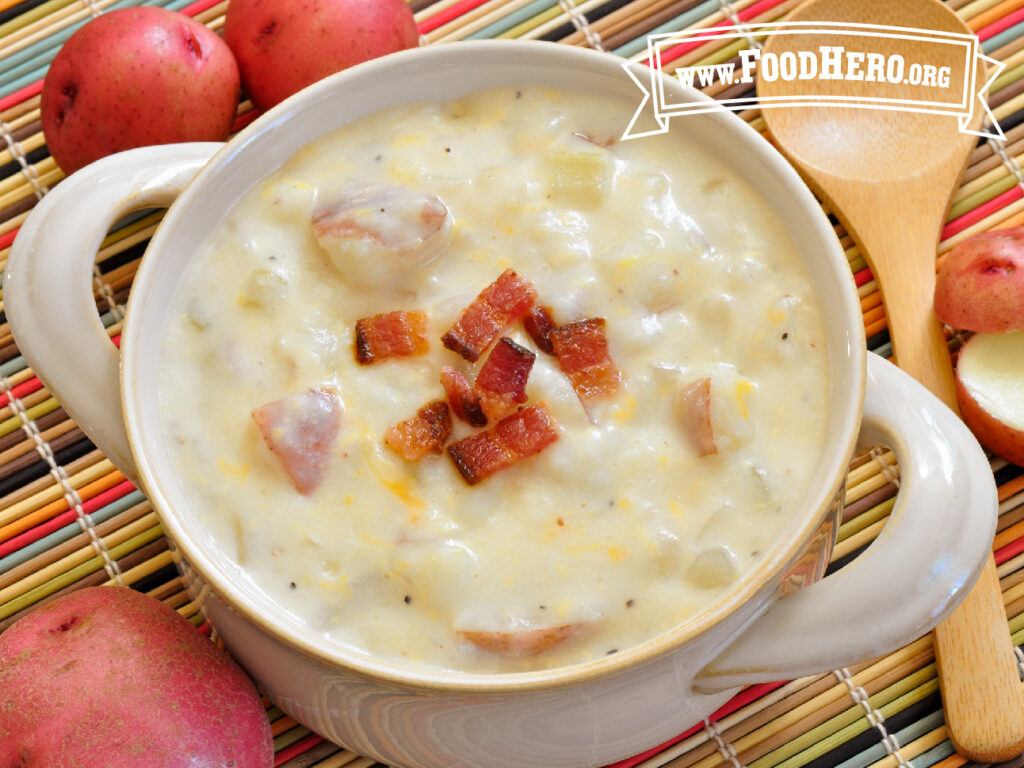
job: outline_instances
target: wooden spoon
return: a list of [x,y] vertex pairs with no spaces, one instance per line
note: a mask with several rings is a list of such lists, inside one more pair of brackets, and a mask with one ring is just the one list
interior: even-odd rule
[[[954,191],[977,137],[960,132],[955,116],[823,106],[763,109],[763,116],[776,143],[854,238],[880,286],[897,363],[956,411],[955,386],[947,344],[932,308],[938,238]],[[957,750],[970,759],[985,763],[1009,760],[1024,751],[1024,689],[1019,681],[995,564],[991,556],[980,578],[961,605],[933,633],[948,734]],[[819,50],[820,45],[844,45],[850,50],[902,55],[907,66],[914,62],[950,66],[953,90],[962,88],[964,55],[961,47],[943,60],[937,45],[905,40],[871,38],[869,42],[827,34],[773,35],[763,50],[757,84],[759,98],[807,94],[807,81],[766,80],[765,54]],[[864,23],[969,34],[969,28],[938,0],[811,0],[797,8],[786,21]],[[877,96],[877,86],[863,82],[814,80],[817,94]],[[885,94],[905,99],[936,99],[936,88],[902,84]],[[978,64],[978,82],[985,83],[983,65]],[[982,115],[977,108],[973,127],[980,125]]]

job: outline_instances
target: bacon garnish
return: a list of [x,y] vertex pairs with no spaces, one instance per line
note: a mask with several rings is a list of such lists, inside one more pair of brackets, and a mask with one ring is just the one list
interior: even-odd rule
[[449,406],[454,414],[473,426],[481,427],[487,424],[488,419],[482,408],[480,395],[461,372],[449,366],[442,366],[440,374],[440,379],[445,391]]
[[711,381],[709,376],[692,381],[681,390],[678,396],[678,403],[684,431],[689,435],[700,456],[713,455],[719,453],[715,441],[710,409],[711,399]]
[[304,495],[312,493],[320,485],[330,458],[330,453],[341,425],[342,407],[337,396],[325,390],[315,389],[294,395],[262,405],[250,413],[268,447],[277,458],[298,492]]
[[515,465],[520,461],[541,451],[558,439],[559,433],[557,425],[542,402],[521,409],[500,421],[488,430],[471,435],[449,446],[448,450],[459,472],[469,485],[474,485],[494,474]]
[[417,460],[431,454],[441,454],[445,443],[452,430],[452,424],[447,404],[441,400],[436,400],[419,409],[416,415],[389,428],[384,441],[407,460]]
[[484,650],[510,656],[521,657],[535,655],[578,635],[591,626],[586,622],[577,622],[558,626],[529,630],[511,631],[457,630],[457,635],[462,639]]
[[429,349],[427,334],[428,317],[426,312],[419,310],[412,311],[393,311],[358,320],[356,324],[355,348],[357,361],[363,365],[377,362],[394,356],[408,356],[425,354]]
[[508,337],[502,336],[491,351],[479,372],[475,382],[475,389],[479,393],[484,412],[489,419],[499,419],[506,415],[518,405],[526,402],[527,398],[525,390],[527,381],[536,357],[535,353],[521,346]]
[[580,400],[585,403],[609,395],[621,386],[621,376],[608,352],[604,318],[589,318],[560,326],[548,334],[560,367],[569,379]]
[[553,320],[550,308],[542,305],[535,305],[523,318],[522,322],[525,330],[540,350],[548,354],[553,354],[553,347],[548,335],[557,327]]
[[536,297],[536,290],[530,281],[522,279],[511,269],[506,269],[493,283],[486,287],[462,313],[454,325],[441,339],[445,347],[459,354],[472,363],[493,343],[507,326],[524,315],[532,307]]

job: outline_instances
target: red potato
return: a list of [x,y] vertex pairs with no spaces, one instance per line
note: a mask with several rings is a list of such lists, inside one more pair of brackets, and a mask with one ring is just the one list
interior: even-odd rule
[[973,335],[965,344],[958,355],[956,371],[957,396],[963,419],[982,445],[995,454],[1012,463],[1024,466],[1024,330],[1010,333]]
[[0,765],[24,768],[195,768],[270,768],[274,758],[270,725],[253,684],[228,657],[172,609],[151,597],[124,587],[93,587],[69,593],[32,611],[0,635]]
[[944,323],[954,328],[984,333],[996,333],[1024,329],[1024,227],[1019,227],[982,233],[960,243],[947,255],[937,276],[934,303],[935,314]]
[[230,135],[240,96],[239,70],[229,48],[214,32],[185,15],[160,8],[144,6],[108,12],[88,22],[68,39],[53,61],[46,76],[41,98],[41,121],[46,143],[57,164],[68,174],[106,155],[139,146],[194,141],[222,141]]
[[353,65],[397,51],[418,46],[419,38],[412,12],[406,0],[263,0],[231,0],[226,13],[224,37],[238,61],[246,94],[259,109],[266,110],[308,85]]

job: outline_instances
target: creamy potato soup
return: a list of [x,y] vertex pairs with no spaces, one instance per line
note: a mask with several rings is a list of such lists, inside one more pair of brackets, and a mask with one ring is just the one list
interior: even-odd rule
[[635,104],[525,87],[487,91],[453,103],[409,105],[359,120],[310,144],[245,196],[196,254],[179,290],[162,350],[161,413],[180,484],[228,558],[283,609],[339,644],[395,661],[465,672],[517,671],[577,663],[622,651],[698,613],[747,574],[784,528],[822,448],[827,395],[824,326],[809,280],[782,225],[744,182],[687,139],[685,119],[664,136],[618,141]]

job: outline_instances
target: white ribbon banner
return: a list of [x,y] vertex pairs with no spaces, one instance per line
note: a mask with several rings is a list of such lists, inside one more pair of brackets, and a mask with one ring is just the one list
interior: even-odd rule
[[[628,61],[622,67],[641,91],[644,99],[623,135],[624,140],[668,132],[670,118],[725,109],[735,111],[757,108],[824,106],[916,112],[955,116],[962,132],[993,138],[1006,139],[983,95],[1006,65],[982,53],[976,35],[909,28],[834,22],[779,22],[709,28],[648,36],[647,68]],[[714,64],[675,66],[673,62],[710,41],[747,43],[732,60]],[[695,89],[719,84],[723,89],[716,100],[677,101],[666,90],[662,72]],[[751,93],[757,70],[765,81],[785,80],[788,95],[764,97]],[[768,36],[796,36],[788,52],[779,55],[761,50],[760,41]],[[982,131],[970,128],[978,108],[986,115]],[[647,114],[658,127],[642,131],[637,129],[637,122]],[[979,61],[987,65],[987,80],[978,82]],[[928,98],[905,98],[908,85]],[[905,53],[891,52],[897,46]]]

